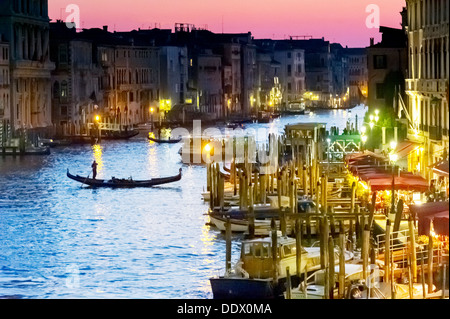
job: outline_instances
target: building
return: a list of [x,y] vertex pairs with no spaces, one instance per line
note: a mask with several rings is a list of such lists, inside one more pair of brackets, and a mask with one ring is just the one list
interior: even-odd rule
[[322,39],[312,39],[290,40],[296,47],[305,51],[305,75],[306,93],[305,98],[307,105],[311,106],[328,107],[332,105],[332,99],[334,99],[338,93],[335,89],[333,73],[332,55],[330,42]]
[[332,82],[332,91],[330,97],[330,106],[335,108],[348,107],[349,105],[349,77],[348,58],[342,45],[337,43],[330,44],[331,58]]
[[[115,98],[115,104],[116,110],[120,115],[120,124],[128,126],[144,122],[149,119],[150,109],[153,105],[158,105],[159,73],[159,64],[160,60],[158,48],[149,46],[127,45],[115,45],[115,58],[114,62],[115,76],[115,90],[111,93]],[[159,105],[160,111],[163,111],[161,105]]]
[[407,26],[409,64],[406,82],[407,106],[400,115],[408,121],[408,142],[413,143],[415,149],[408,154],[408,169],[430,179],[434,178],[432,171],[433,165],[444,159],[448,159],[449,150],[449,0],[406,0]]
[[0,122],[3,122],[3,126],[10,122],[10,61],[9,59],[10,55],[10,50],[9,43],[2,41],[2,36],[0,33]]
[[35,1],[25,0],[1,0],[0,5],[0,32],[3,36],[4,40],[10,44],[9,58],[10,62],[10,74],[9,115],[11,124],[14,129],[30,129],[39,130],[43,128],[51,128],[51,72],[54,68],[54,64],[50,62],[49,45],[49,33],[48,0]]
[[159,49],[135,39],[127,33],[116,34],[109,32],[106,26],[101,29],[95,28],[77,32],[73,29],[68,29],[62,21],[51,24],[51,50],[52,60],[56,62],[56,68],[52,73],[53,101],[53,118],[59,134],[64,135],[86,134],[94,121],[99,121],[104,124],[103,129],[116,130],[135,125],[149,120],[153,115],[150,110],[159,108],[159,76],[160,60]]
[[274,97],[278,91],[281,97],[281,86],[279,83],[279,76],[281,67],[281,63],[274,59],[273,50],[274,49],[263,47],[260,42],[257,46],[257,60],[256,81],[255,85],[256,89],[256,102],[257,112],[262,111],[273,111],[276,106],[274,102],[275,101]]
[[305,50],[297,48],[291,43],[282,41],[284,42],[276,42],[275,45],[273,59],[279,63],[280,67],[277,74],[282,94],[282,99],[281,103],[284,109],[288,108],[289,104],[296,103],[301,103],[306,89],[305,78]]
[[196,79],[197,87],[199,90],[198,103],[199,111],[205,114],[209,114],[215,118],[219,118],[225,115],[223,108],[224,96],[223,98],[222,56],[213,54],[209,49],[203,54],[197,55],[197,64]]
[[99,93],[99,86],[102,70],[93,60],[93,43],[89,40],[84,40],[79,37],[74,28],[70,29],[61,20],[50,24],[50,51],[51,59],[55,64],[55,68],[52,72],[52,119],[56,129],[56,136],[75,135],[83,134],[87,132],[87,124],[93,122],[94,110],[98,109],[97,100]]
[[406,38],[404,30],[385,27],[381,26],[379,30],[382,35],[382,39],[380,43],[375,44],[372,37],[369,48],[367,48],[368,70],[368,104],[370,113],[376,109],[380,110],[380,113],[390,117],[393,113],[394,97],[395,90],[404,92],[404,80],[406,76],[406,72],[408,65],[406,45]]
[[368,90],[368,68],[367,55],[366,48],[345,48],[345,55],[347,56],[348,66],[349,99],[349,105],[352,106],[366,103],[367,94]]
[[189,64],[187,46],[165,45],[160,47],[160,99],[163,103],[166,111],[170,111],[172,107],[177,108],[184,108],[184,104],[191,105],[195,103],[195,102],[190,95],[188,89],[188,68]]

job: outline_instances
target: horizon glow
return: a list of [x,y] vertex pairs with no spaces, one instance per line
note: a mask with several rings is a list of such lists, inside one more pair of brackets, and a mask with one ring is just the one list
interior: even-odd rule
[[164,1],[152,0],[132,0],[132,7],[123,1],[99,0],[49,0],[49,17],[53,22],[61,18],[64,22],[69,15],[66,11],[66,7],[71,4],[77,5],[80,9],[80,25],[76,28],[100,28],[106,24],[110,31],[129,31],[140,28],[145,29],[157,28],[173,30],[175,23],[187,23],[192,24],[199,28],[205,28],[216,33],[244,33],[251,32],[255,39],[267,38],[276,39],[285,39],[291,36],[311,36],[315,38],[324,38],[328,41],[351,47],[367,47],[372,37],[377,43],[381,37],[378,28],[368,28],[365,21],[370,14],[366,12],[366,7],[371,4],[377,5],[380,10],[380,25],[395,28],[400,28],[401,19],[400,12],[405,5],[405,0],[281,0],[277,2],[265,0],[171,0]]

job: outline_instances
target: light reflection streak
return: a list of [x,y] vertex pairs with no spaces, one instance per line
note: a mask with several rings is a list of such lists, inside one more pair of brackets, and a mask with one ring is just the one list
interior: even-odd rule
[[97,163],[98,164],[97,168],[97,172],[99,173],[101,172],[103,168],[102,151],[102,146],[98,144],[96,144],[92,146],[92,147],[94,159]]

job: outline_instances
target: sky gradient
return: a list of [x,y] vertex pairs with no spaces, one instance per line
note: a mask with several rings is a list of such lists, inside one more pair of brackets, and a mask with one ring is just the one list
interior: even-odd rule
[[165,29],[173,29],[175,23],[189,23],[209,30],[216,33],[245,33],[250,31],[255,38],[261,38],[284,39],[290,36],[311,36],[315,38],[323,37],[330,42],[335,42],[352,47],[367,47],[372,36],[376,42],[381,39],[378,29],[366,27],[366,19],[371,14],[366,12],[366,8],[370,3],[378,6],[380,10],[380,25],[389,27],[400,28],[401,17],[399,13],[405,5],[405,0],[243,0],[128,0],[49,0],[49,16],[53,21],[59,19],[65,21],[69,14],[65,10],[68,5],[75,4],[80,8],[80,20],[81,28],[101,27],[108,24],[110,31],[128,31],[140,28],[144,29],[157,27]]

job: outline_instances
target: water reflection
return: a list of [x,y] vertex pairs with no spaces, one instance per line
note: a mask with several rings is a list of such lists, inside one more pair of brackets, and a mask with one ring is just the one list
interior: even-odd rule
[[[225,266],[225,236],[215,228],[208,225],[209,219],[205,214],[208,209],[208,203],[204,203],[201,196],[206,187],[206,170],[204,166],[182,164],[181,157],[177,152],[181,145],[167,145],[149,142],[146,132],[127,141],[103,141],[101,145],[54,148],[48,157],[0,158],[0,296],[12,295],[27,298],[213,298],[208,278],[223,273]],[[146,189],[86,189],[66,177],[67,166],[76,173],[87,175],[92,159],[96,160],[102,175],[124,177],[132,173],[138,179],[175,175],[183,167],[183,180],[172,184]],[[248,125],[255,128],[264,127],[275,133],[283,132],[285,124],[300,122],[326,122],[328,128],[336,124],[342,129],[347,122],[339,111],[335,118],[332,112],[317,111],[315,115],[295,116],[277,119],[271,123]],[[65,284],[67,276],[76,273],[79,268],[79,288],[69,289]],[[233,235],[232,250],[232,263],[238,261],[241,237]],[[362,110],[352,110],[352,116],[363,118]],[[37,274],[44,274],[45,280],[29,280]],[[76,269],[66,269],[68,265],[77,265]]]
[[97,173],[101,173],[103,168],[103,159],[102,161],[103,150],[102,146],[99,144],[94,144],[92,147],[94,160],[96,161],[98,165],[97,168]]

